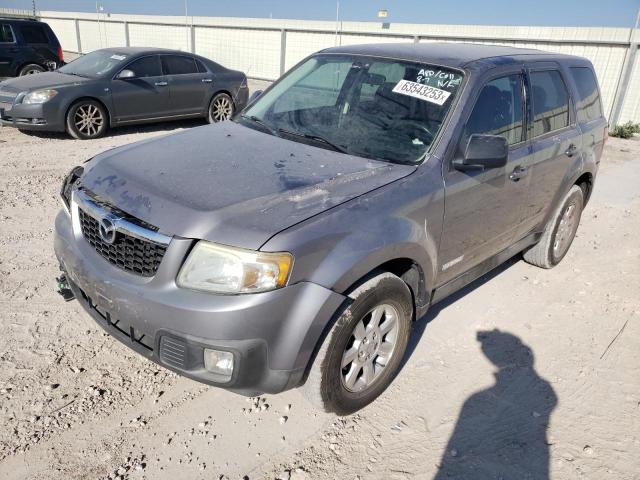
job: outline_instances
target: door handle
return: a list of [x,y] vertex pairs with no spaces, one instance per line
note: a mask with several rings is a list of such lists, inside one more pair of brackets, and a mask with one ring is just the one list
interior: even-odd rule
[[167,86],[168,84],[168,82],[164,81],[162,82],[157,82],[156,81],[155,86]]
[[578,149],[577,148],[574,144],[570,144],[565,153],[566,156],[570,157],[574,156],[577,152]]
[[205,78],[200,81],[203,83],[212,83],[213,80],[211,79]]
[[518,167],[515,167],[511,174],[509,175],[509,179],[515,182],[518,182],[521,178],[525,176],[527,171],[528,171],[528,168],[520,166],[516,166]]

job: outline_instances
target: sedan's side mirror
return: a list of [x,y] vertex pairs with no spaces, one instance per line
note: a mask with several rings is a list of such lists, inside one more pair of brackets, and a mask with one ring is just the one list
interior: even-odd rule
[[263,92],[263,90],[255,90],[250,96],[248,102],[249,104],[254,102],[257,98],[261,96]]
[[128,79],[133,78],[135,77],[135,73],[131,70],[127,69],[124,69],[118,74],[116,78],[119,79]]
[[461,171],[476,169],[500,168],[505,166],[508,158],[508,153],[509,149],[507,139],[501,136],[490,135],[472,134],[469,138],[463,159],[453,161],[454,168]]

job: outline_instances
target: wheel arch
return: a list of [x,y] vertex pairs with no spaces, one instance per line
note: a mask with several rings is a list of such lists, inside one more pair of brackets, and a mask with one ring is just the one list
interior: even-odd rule
[[593,190],[593,185],[594,177],[591,172],[585,172],[577,178],[573,185],[579,185],[583,192],[584,198],[584,206],[589,202],[590,197]]

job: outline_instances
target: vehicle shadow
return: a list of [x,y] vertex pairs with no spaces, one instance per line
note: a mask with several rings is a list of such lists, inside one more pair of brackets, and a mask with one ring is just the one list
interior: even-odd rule
[[434,305],[432,305],[424,316],[416,320],[413,326],[405,354],[400,368],[403,368],[413,354],[423,335],[427,325],[437,317],[441,311],[464,297],[479,287],[496,277],[521,260],[521,255],[516,255],[491,271],[472,282],[468,285]]
[[[164,132],[168,133],[180,129],[186,129],[209,124],[203,119],[189,119],[185,120],[153,123],[118,127],[109,129],[102,138],[117,137],[126,135],[157,132]],[[56,132],[34,131],[22,130],[21,133],[38,138],[66,140],[72,141],[76,139],[63,132]]]
[[531,479],[542,480],[549,479],[549,446],[547,430],[551,414],[557,404],[557,397],[549,382],[539,376],[534,368],[534,355],[530,348],[515,335],[495,329],[478,332],[477,337],[483,353],[497,368],[494,385],[470,396],[465,402],[459,414],[456,425],[443,454],[435,480],[456,479]]

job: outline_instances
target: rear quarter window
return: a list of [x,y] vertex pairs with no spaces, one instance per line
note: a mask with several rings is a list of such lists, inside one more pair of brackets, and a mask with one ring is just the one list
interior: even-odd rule
[[48,44],[49,40],[47,34],[45,30],[42,26],[38,25],[24,25],[19,28],[25,43],[30,44]]
[[14,43],[15,40],[11,26],[7,24],[0,24],[0,43]]
[[535,71],[530,74],[533,103],[533,136],[536,137],[557,130],[567,127],[569,124],[569,98],[568,93],[560,72],[556,70],[549,70],[545,71]]
[[577,120],[580,123],[587,123],[603,116],[601,101],[597,82],[593,72],[590,68],[584,67],[571,67],[570,70],[577,88],[578,98],[576,102]]

